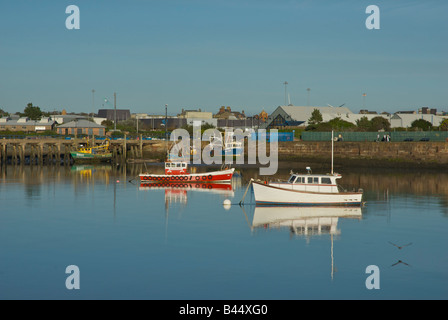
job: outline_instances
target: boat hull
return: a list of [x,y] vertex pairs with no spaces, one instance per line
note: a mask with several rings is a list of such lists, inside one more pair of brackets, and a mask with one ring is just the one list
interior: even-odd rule
[[111,161],[112,157],[112,153],[98,154],[94,154],[78,152],[75,151],[70,153],[72,158],[77,162],[106,162]]
[[294,190],[281,188],[253,181],[252,184],[254,193],[254,197],[257,205],[267,205],[300,206],[360,206],[362,203],[362,192],[349,192],[331,193],[311,192]]
[[160,189],[171,190],[204,191],[216,193],[221,193],[227,195],[233,195],[233,189],[231,183],[227,182],[217,183],[178,183],[155,182],[151,183],[140,183],[140,190],[151,190]]
[[229,169],[221,171],[210,172],[191,174],[166,174],[162,175],[158,174],[147,174],[147,173],[139,175],[140,181],[145,183],[152,182],[175,182],[188,183],[211,182],[223,182],[231,180],[234,172],[234,168]]

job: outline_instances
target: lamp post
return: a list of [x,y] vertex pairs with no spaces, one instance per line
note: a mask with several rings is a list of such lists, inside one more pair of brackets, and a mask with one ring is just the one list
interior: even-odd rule
[[285,85],[285,107],[287,104],[287,87],[288,83],[286,80],[283,84]]
[[169,105],[165,104],[165,140],[167,140],[167,124],[168,126],[167,119],[167,106]]
[[95,91],[96,90],[92,89],[92,121],[94,121],[94,95]]

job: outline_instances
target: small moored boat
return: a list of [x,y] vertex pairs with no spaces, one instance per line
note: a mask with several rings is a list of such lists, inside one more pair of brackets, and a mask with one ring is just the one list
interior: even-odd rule
[[363,190],[359,189],[358,191],[348,192],[337,184],[337,179],[341,179],[341,175],[333,172],[333,144],[334,140],[332,131],[331,169],[331,173],[327,174],[312,174],[310,167],[307,167],[307,174],[301,174],[292,173],[289,179],[283,182],[258,182],[251,179],[255,200],[257,205],[289,205],[312,206],[360,206],[362,203]]
[[166,161],[165,164],[165,174],[161,174],[143,173],[139,175],[140,181],[143,182],[177,182],[188,183],[211,182],[229,182],[232,178],[235,168],[229,168],[222,170],[210,172],[196,173],[191,173],[187,170],[188,166],[188,163],[183,161]]
[[293,173],[287,181],[283,182],[259,182],[252,180],[255,200],[257,205],[292,205],[313,206],[320,205],[327,206],[329,205],[334,206],[338,205],[353,206],[358,206],[362,204],[362,199],[363,191],[359,190],[355,192],[348,192],[344,190],[337,184],[336,180],[341,178],[341,174],[324,174],[320,175],[314,174],[297,174]]
[[106,139],[101,145],[95,146],[81,146],[75,151],[70,152],[71,155],[75,162],[104,162],[111,161],[112,157],[112,153],[109,149],[110,143],[109,139]]

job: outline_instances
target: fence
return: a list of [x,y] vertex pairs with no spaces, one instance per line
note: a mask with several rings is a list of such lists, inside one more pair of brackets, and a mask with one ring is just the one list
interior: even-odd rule
[[[279,132],[276,134],[279,142],[288,141],[294,141],[294,133],[292,132]],[[257,132],[253,132],[251,135],[251,139],[254,140],[258,140],[258,134]],[[266,132],[266,138],[267,142],[270,142],[270,133],[268,132]],[[331,136],[331,133],[330,134]]]
[[[447,141],[448,137],[448,131],[394,131],[390,132],[333,132],[334,138],[344,141],[358,142],[365,141],[383,141],[388,135],[390,141],[396,142],[405,141]],[[303,131],[301,137],[302,141],[331,141],[331,132],[319,132]]]

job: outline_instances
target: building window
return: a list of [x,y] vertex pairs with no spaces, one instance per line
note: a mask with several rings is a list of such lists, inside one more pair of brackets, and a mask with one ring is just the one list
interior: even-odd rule
[[273,120],[269,126],[270,127],[278,127],[285,126],[285,120],[281,115],[277,115],[275,119]]

